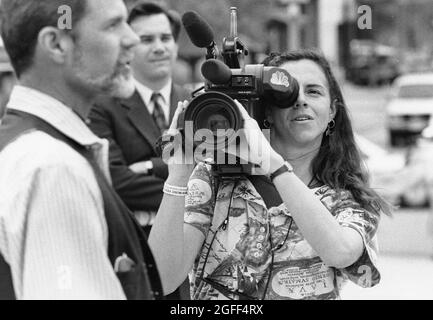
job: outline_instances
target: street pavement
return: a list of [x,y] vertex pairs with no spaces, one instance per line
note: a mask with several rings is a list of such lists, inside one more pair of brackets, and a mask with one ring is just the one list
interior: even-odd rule
[[381,255],[379,258],[378,267],[381,273],[381,282],[373,288],[361,288],[350,282],[342,291],[341,296],[343,300],[433,300],[433,261],[430,257],[417,256],[395,255]]
[[378,267],[381,274],[381,282],[373,288],[361,288],[350,282],[342,291],[342,299],[359,300],[433,300],[433,228],[432,224],[433,212],[425,209],[401,209],[396,211],[391,218],[386,216],[382,217],[378,232],[378,237],[380,249]]

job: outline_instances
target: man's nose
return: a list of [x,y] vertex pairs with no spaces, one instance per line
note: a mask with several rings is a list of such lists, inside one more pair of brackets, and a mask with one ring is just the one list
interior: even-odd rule
[[131,48],[139,44],[140,43],[140,39],[136,33],[131,29],[129,25],[127,25],[125,34],[123,38],[122,39],[122,45],[126,48]]
[[153,51],[156,52],[163,52],[165,49],[165,45],[161,39],[157,38],[156,38],[153,44]]

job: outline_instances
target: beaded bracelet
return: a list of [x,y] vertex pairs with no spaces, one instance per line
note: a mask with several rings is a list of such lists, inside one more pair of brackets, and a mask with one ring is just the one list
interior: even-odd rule
[[169,195],[182,197],[187,195],[188,193],[188,189],[187,187],[183,187],[173,186],[166,183],[164,185],[163,191],[164,193]]

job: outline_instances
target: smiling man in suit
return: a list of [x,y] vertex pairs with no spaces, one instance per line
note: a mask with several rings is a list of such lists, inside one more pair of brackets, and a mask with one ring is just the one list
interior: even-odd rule
[[162,187],[168,173],[167,165],[156,155],[155,143],[170,123],[178,102],[190,98],[189,92],[173,83],[172,78],[172,70],[177,57],[178,48],[177,41],[181,26],[179,16],[158,4],[150,2],[143,2],[132,8],[128,20],[131,27],[140,38],[141,42],[135,49],[135,59],[131,62],[136,85],[136,91],[130,99],[115,99],[107,97],[101,98],[96,104],[89,117],[91,129],[99,136],[110,140],[110,160],[113,183],[120,196],[131,210],[136,211],[139,222],[144,226],[151,226],[153,218],[153,212],[157,211],[162,198]]
[[[169,126],[177,106],[178,101],[182,101],[191,97],[188,91],[173,83],[172,78],[172,70],[177,58],[178,50],[177,40],[180,32],[181,24],[179,14],[156,3],[150,2],[142,2],[132,8],[129,15],[128,22],[140,39],[140,44],[135,47],[135,56],[131,64],[135,81],[136,90],[130,99],[119,99],[107,97],[101,98],[95,105],[89,117],[89,126],[97,135],[110,141],[110,169],[114,187],[122,199],[133,212],[148,235],[163,195],[163,184],[168,175],[167,165],[158,157],[155,148],[156,141]],[[180,296],[175,292],[170,298],[176,299],[180,298],[187,299],[189,294],[185,284]]]

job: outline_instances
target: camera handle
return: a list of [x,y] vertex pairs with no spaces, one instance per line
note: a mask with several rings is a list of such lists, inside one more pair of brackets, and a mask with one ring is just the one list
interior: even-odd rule
[[223,39],[223,48],[222,55],[224,59],[225,64],[231,69],[239,69],[241,68],[239,60],[239,56],[243,55],[244,56],[248,56],[249,52],[245,45],[241,41],[238,37],[232,38],[233,37],[228,37]]
[[240,67],[239,56],[244,55],[242,56],[246,56],[250,53],[247,48],[238,37],[237,28],[237,7],[230,7],[230,36],[223,39],[223,46],[222,55],[225,63],[229,68],[234,69],[239,69]]

